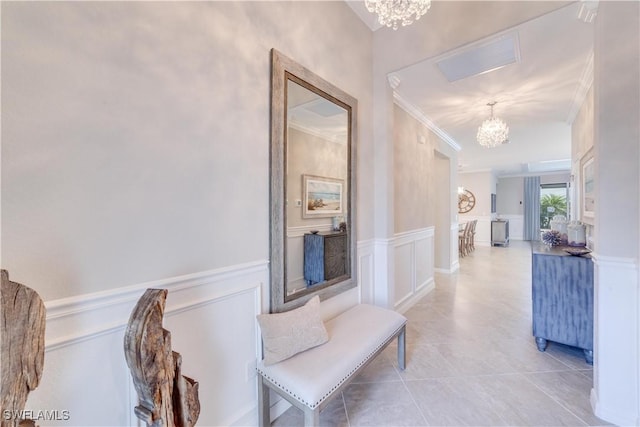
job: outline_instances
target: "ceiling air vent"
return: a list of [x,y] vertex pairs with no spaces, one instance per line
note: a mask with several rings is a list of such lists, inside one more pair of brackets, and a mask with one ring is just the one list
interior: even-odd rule
[[505,34],[487,41],[468,47],[457,50],[436,61],[437,65],[449,82],[452,82],[473,76],[489,72],[520,61],[519,40],[517,31],[509,34]]

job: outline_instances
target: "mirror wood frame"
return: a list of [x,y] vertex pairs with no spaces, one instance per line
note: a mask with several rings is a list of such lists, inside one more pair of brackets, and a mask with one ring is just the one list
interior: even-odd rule
[[[270,200],[271,204],[270,247],[271,312],[282,312],[301,306],[314,296],[319,295],[322,300],[329,298],[357,286],[356,229],[356,143],[357,117],[357,100],[335,86],[273,48],[271,54],[272,65],[271,70],[271,177]],[[348,274],[314,286],[306,290],[299,292],[288,298],[286,290],[287,230],[286,205],[287,195],[287,122],[287,85],[290,80],[346,109],[348,113],[347,172],[348,179],[347,212],[346,218],[347,226],[348,255],[347,268]]]

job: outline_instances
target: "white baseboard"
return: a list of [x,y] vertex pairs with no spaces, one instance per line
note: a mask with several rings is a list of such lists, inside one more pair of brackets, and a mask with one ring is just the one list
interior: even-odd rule
[[444,274],[448,274],[446,275],[452,274],[459,270],[460,264],[459,266],[459,261],[455,261],[449,269],[443,268],[434,268],[434,272]]
[[404,312],[435,287],[434,278],[434,245],[435,227],[426,228],[397,234],[394,238],[392,244],[394,260],[393,289],[393,308],[400,312]]
[[435,289],[435,282],[432,278],[426,283],[419,287],[414,294],[411,295],[404,299],[396,305],[395,309],[400,313],[405,313],[413,306],[422,298],[429,293]]

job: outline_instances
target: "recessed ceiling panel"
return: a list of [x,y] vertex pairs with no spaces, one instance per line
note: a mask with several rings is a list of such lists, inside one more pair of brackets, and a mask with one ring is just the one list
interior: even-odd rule
[[[404,104],[413,106],[415,110],[406,110],[416,117],[427,117],[426,126],[438,129],[461,147],[458,158],[465,172],[487,170],[530,173],[528,163],[571,158],[571,128],[567,120],[570,111],[579,111],[584,95],[589,93],[588,71],[593,49],[594,26],[576,18],[582,2],[574,2],[560,6],[548,13],[520,22],[506,21],[500,26],[503,30],[456,48],[443,48],[440,54],[426,58],[404,68],[392,71],[401,83],[394,88],[394,99],[403,98]],[[486,104],[491,101],[499,101],[494,113],[509,125],[511,143],[488,150],[478,145],[476,137],[478,126],[490,115]],[[462,15],[459,28],[475,28],[478,24],[476,16]],[[500,66],[516,59],[514,64],[475,77],[461,78]],[[514,9],[525,9],[534,4],[557,2],[512,2]],[[456,73],[449,76],[449,80],[460,79],[452,83],[446,79],[443,70],[447,67]],[[496,60],[492,55],[493,50],[505,53]],[[415,34],[407,34],[407,44],[411,43]],[[546,168],[556,168],[560,165],[546,164]]]
[[320,98],[317,100],[309,103],[304,106],[304,108],[317,114],[324,117],[331,117],[337,115],[342,115],[346,113],[345,109],[323,98]]
[[563,160],[556,160],[535,162],[531,162],[527,164],[527,170],[530,172],[544,172],[564,170],[571,170],[571,159],[565,159]]
[[450,83],[458,80],[492,71],[513,63],[520,62],[518,36],[515,32],[500,37],[485,43],[471,47],[447,56],[435,63]]

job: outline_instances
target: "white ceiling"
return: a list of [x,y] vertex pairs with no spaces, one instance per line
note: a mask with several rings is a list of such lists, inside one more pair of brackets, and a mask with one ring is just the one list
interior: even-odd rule
[[289,79],[287,87],[287,122],[289,126],[304,132],[308,134],[317,136],[324,140],[342,144],[346,144],[348,137],[348,113],[346,109],[294,82]]
[[[461,147],[459,154],[459,171],[495,170],[497,176],[563,169],[568,171],[571,154],[571,123],[591,83],[594,25],[581,19],[587,6],[593,9],[597,2],[576,2],[524,23],[502,22],[503,31],[452,51],[446,51],[390,74],[398,102],[435,126],[438,133]],[[490,72],[449,82],[437,65],[438,60],[485,45],[499,37],[515,36],[518,43],[519,61]],[[486,103],[497,100],[494,112],[507,123],[510,129],[510,143],[491,149],[480,147],[476,141],[477,128],[491,113]],[[349,5],[372,30],[380,28],[375,16],[367,11],[363,2],[347,1]],[[428,14],[439,6],[437,1],[432,3],[431,10],[421,19],[428,19]],[[519,7],[519,2],[505,2],[505,7]],[[467,66],[475,65],[467,61]]]

